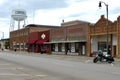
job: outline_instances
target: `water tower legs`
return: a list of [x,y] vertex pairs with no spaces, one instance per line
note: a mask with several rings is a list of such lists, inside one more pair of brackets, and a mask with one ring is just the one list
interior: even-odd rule
[[18,21],[18,29],[20,29],[20,21]]

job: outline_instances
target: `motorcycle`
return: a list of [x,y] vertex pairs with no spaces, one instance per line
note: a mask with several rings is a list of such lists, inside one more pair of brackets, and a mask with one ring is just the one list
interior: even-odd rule
[[110,63],[114,62],[114,59],[110,54],[100,55],[97,54],[95,58],[93,60],[94,63],[97,63],[98,61],[102,62],[106,62]]

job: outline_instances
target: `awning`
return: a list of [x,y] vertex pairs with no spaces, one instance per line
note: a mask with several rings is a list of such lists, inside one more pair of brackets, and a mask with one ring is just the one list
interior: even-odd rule
[[43,43],[48,41],[49,40],[41,39],[43,40],[39,40],[35,43],[40,45],[41,44],[45,44]]
[[85,40],[75,40],[71,41],[57,41],[45,42],[45,44],[49,44],[56,43],[69,43],[82,42],[88,42]]
[[26,43],[29,44],[33,44],[37,41],[35,40],[30,40]]

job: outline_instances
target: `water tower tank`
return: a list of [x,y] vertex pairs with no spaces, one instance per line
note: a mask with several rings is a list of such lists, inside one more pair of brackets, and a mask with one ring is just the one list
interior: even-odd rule
[[27,15],[26,17],[26,11],[22,9],[16,9],[12,11],[12,15],[11,16],[14,20],[18,21],[22,21],[26,19]]
[[18,29],[20,29],[21,24],[20,23],[24,21],[24,24],[23,24],[25,27],[25,21],[27,17],[26,11],[23,9],[20,8],[12,10],[11,17],[11,28],[12,26],[14,31],[15,22],[18,22]]

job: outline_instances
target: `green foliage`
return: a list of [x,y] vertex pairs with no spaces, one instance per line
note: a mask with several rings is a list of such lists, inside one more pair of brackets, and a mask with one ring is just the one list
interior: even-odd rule
[[9,42],[7,41],[4,43],[5,49],[8,49],[9,45]]

